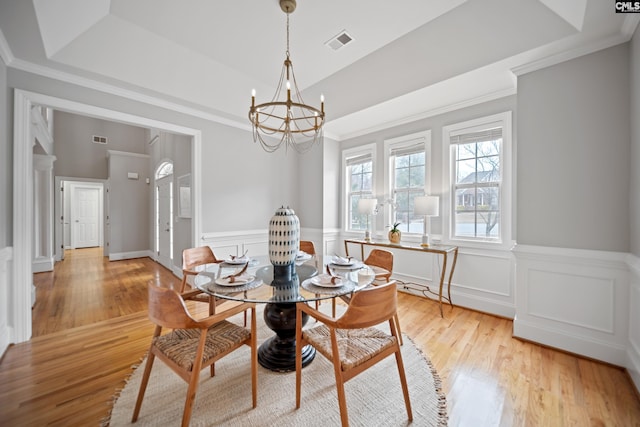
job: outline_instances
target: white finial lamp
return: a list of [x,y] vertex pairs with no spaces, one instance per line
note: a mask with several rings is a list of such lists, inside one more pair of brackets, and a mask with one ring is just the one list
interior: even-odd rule
[[358,199],[358,213],[366,215],[366,222],[365,241],[370,242],[371,238],[369,227],[369,216],[375,214],[377,205],[377,199],[374,198],[370,199]]
[[439,198],[436,196],[419,196],[414,198],[414,214],[424,216],[424,233],[422,237],[422,242],[421,246],[428,247],[430,243],[430,216],[439,216]]

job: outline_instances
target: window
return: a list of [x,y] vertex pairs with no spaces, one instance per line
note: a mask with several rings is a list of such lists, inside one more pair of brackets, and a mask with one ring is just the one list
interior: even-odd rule
[[173,174],[173,164],[169,162],[163,162],[157,167],[156,172],[156,180]]
[[371,198],[374,194],[374,160],[375,146],[370,145],[365,147],[352,150],[346,150],[343,154],[343,160],[345,175],[345,218],[346,230],[355,231],[366,230],[367,226],[367,215],[358,213],[358,201],[362,198]]
[[501,242],[505,240],[505,233],[508,229],[509,220],[508,215],[510,203],[508,184],[510,180],[510,140],[510,113],[503,114],[446,127],[442,130],[449,157],[447,162],[450,166],[450,194],[449,207],[451,212],[449,238],[493,242]]
[[413,233],[423,233],[423,216],[417,216],[413,214],[414,198],[429,192],[428,179],[428,153],[430,146],[430,131],[420,133],[409,135],[403,137],[385,141],[385,152],[388,157],[388,169],[387,173],[389,186],[389,207],[388,212],[390,220],[389,224],[400,223],[399,228],[402,232]]

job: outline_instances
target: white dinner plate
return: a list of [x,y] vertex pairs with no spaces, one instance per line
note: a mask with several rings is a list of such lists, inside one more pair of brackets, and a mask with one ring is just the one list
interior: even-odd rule
[[331,282],[331,276],[327,274],[320,274],[322,275],[315,276],[311,278],[311,281],[314,285],[322,287],[333,288],[342,286],[342,280],[340,277],[336,277],[336,283]]
[[255,280],[255,276],[243,274],[243,275],[236,277],[234,282],[230,282],[230,278],[217,278],[215,281],[216,284],[222,286],[240,286],[251,282]]

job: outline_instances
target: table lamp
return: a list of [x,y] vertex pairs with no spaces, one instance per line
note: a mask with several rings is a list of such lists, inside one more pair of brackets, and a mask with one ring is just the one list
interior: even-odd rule
[[423,247],[429,247],[430,217],[433,216],[438,216],[439,212],[439,198],[436,196],[419,196],[414,198],[414,214],[424,216],[424,232],[421,245]]
[[369,226],[369,216],[375,214],[377,205],[377,199],[373,198],[374,199],[358,199],[358,213],[366,215],[366,222],[365,241],[369,242],[371,240]]

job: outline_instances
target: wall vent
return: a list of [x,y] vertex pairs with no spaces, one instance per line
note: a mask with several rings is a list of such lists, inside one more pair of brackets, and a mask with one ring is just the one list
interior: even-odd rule
[[106,137],[94,135],[92,137],[92,141],[93,143],[102,144],[107,144],[107,137]]
[[336,51],[340,49],[352,41],[354,39],[345,31],[347,30],[342,30],[341,32],[326,42],[325,41],[325,45],[329,47],[333,50]]

